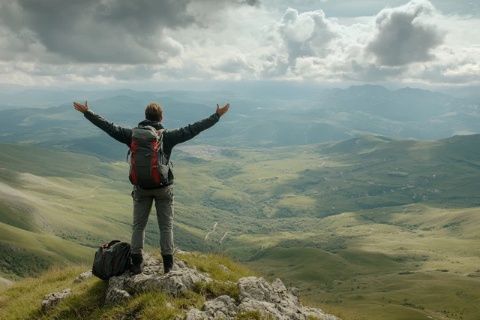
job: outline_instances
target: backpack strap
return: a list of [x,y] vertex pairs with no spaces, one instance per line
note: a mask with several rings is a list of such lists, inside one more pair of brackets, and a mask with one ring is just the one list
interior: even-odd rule
[[161,153],[163,159],[162,159],[161,163],[165,163],[166,165],[167,160],[165,156],[165,154],[163,148],[163,135],[165,131],[165,129],[159,129],[161,130],[157,130],[157,132],[159,136],[159,140],[161,141],[160,145],[160,149]]

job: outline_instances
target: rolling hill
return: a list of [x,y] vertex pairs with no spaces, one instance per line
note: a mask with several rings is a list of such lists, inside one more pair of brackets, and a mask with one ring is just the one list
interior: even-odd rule
[[[364,135],[341,142],[272,148],[237,148],[206,145],[187,145],[179,147],[174,154],[176,185],[176,243],[182,249],[227,253],[270,277],[279,277],[299,288],[304,299],[346,319],[420,319],[476,319],[480,260],[478,229],[480,224],[477,192],[480,173],[479,135],[459,136],[437,141],[397,140],[380,136]],[[126,174],[127,164],[123,162],[110,162],[85,154],[56,151],[27,145],[3,145],[0,157],[0,215],[2,248],[0,261],[13,261],[1,265],[1,278],[14,279],[36,273],[54,264],[76,263],[89,260],[95,246],[114,237],[127,241],[130,235],[131,202]],[[147,244],[157,247],[158,239],[156,222],[153,216],[147,228]],[[14,261],[27,261],[21,270]]]

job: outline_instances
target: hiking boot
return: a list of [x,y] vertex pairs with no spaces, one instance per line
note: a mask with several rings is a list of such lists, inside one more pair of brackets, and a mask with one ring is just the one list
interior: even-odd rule
[[173,255],[162,255],[163,260],[164,272],[165,274],[170,272],[172,270],[173,266]]
[[140,253],[136,254],[131,254],[131,262],[130,271],[134,274],[139,274],[143,272],[144,263],[142,254]]

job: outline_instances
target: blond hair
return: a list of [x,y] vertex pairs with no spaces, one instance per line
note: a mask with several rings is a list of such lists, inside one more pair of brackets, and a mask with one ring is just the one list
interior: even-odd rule
[[148,104],[145,110],[145,117],[147,120],[156,121],[161,121],[163,117],[163,111],[160,105],[154,102],[153,102],[149,104]]

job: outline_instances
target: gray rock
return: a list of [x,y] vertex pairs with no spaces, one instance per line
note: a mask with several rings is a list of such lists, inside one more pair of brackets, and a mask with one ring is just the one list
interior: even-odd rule
[[163,266],[160,261],[145,254],[144,258],[145,262],[144,270],[141,274],[133,275],[127,272],[119,276],[110,278],[106,294],[106,304],[115,304],[123,301],[133,295],[144,292],[153,291],[161,291],[176,296],[178,296],[186,291],[194,289],[196,283],[213,281],[210,277],[194,269],[187,267],[185,263],[178,261],[175,265],[175,270],[167,274],[163,274]]
[[209,319],[205,312],[201,311],[200,310],[196,308],[193,308],[189,310],[186,315],[185,320],[207,320]]
[[290,290],[288,290],[280,279],[277,279],[270,284],[264,278],[250,277],[246,277],[239,280],[240,300],[239,311],[258,311],[263,314],[267,315],[279,320],[306,320],[309,316],[317,318],[321,320],[334,320],[338,318],[325,314],[322,310],[314,308],[310,308],[302,306],[296,294]]
[[162,291],[177,296],[185,292],[194,288],[196,283],[201,282],[208,282],[212,280],[209,277],[193,269],[186,268],[175,271],[172,271],[167,274],[141,274],[126,278],[124,284],[125,290],[135,293],[150,291]]
[[106,294],[106,298],[105,301],[106,305],[111,305],[120,304],[128,300],[132,296],[126,291],[121,289],[115,288],[111,288],[113,289],[108,290]]
[[108,287],[106,291],[105,304],[108,305],[113,305],[122,303],[129,299],[131,296],[124,288],[126,279],[122,275],[117,277],[113,277],[109,279]]
[[226,273],[227,273],[231,272],[229,268],[222,264],[219,264],[220,269]]
[[236,316],[237,311],[237,307],[234,299],[227,295],[223,295],[213,300],[207,301],[204,306],[204,312],[216,319],[217,318],[221,318],[232,317]]
[[240,300],[247,299],[263,301],[274,303],[278,303],[283,302],[289,304],[298,304],[298,298],[293,293],[289,292],[281,280],[277,278],[271,285],[264,278],[250,277],[240,278],[238,284],[240,292]]
[[190,309],[186,316],[186,320],[199,320],[214,319],[233,320],[240,314],[244,312],[257,312],[267,317],[280,320],[306,320],[310,317],[322,320],[339,320],[334,316],[326,314],[320,309],[305,307],[301,305],[296,294],[290,290],[288,290],[280,279],[277,279],[270,284],[264,278],[250,277],[245,277],[238,280],[238,285],[240,293],[238,302],[227,296],[222,296],[206,302],[201,310],[195,309]]
[[238,308],[240,312],[257,311],[263,315],[267,315],[272,317],[275,319],[283,319],[281,314],[279,310],[277,309],[275,304],[270,302],[257,300],[253,300],[248,298],[243,299]]
[[293,295],[298,296],[299,292],[299,289],[296,287],[291,287],[287,289],[293,294]]
[[71,294],[71,289],[67,288],[62,291],[58,292],[51,293],[46,295],[41,303],[41,308],[43,312],[47,312],[48,311],[54,307],[61,301],[67,297]]
[[184,261],[180,260],[175,260],[173,268],[173,270],[177,270],[187,268],[187,265]]
[[315,308],[307,307],[303,307],[303,311],[306,316],[314,319],[329,320],[338,320],[340,319],[332,315],[324,313],[322,310]]
[[75,278],[74,283],[80,283],[92,277],[93,276],[92,271],[87,271],[80,274],[80,275]]
[[194,308],[189,310],[186,316],[186,320],[197,320],[216,319],[220,320],[229,319],[235,319],[238,312],[238,308],[234,299],[226,295],[222,295],[212,300],[206,301],[201,311]]

